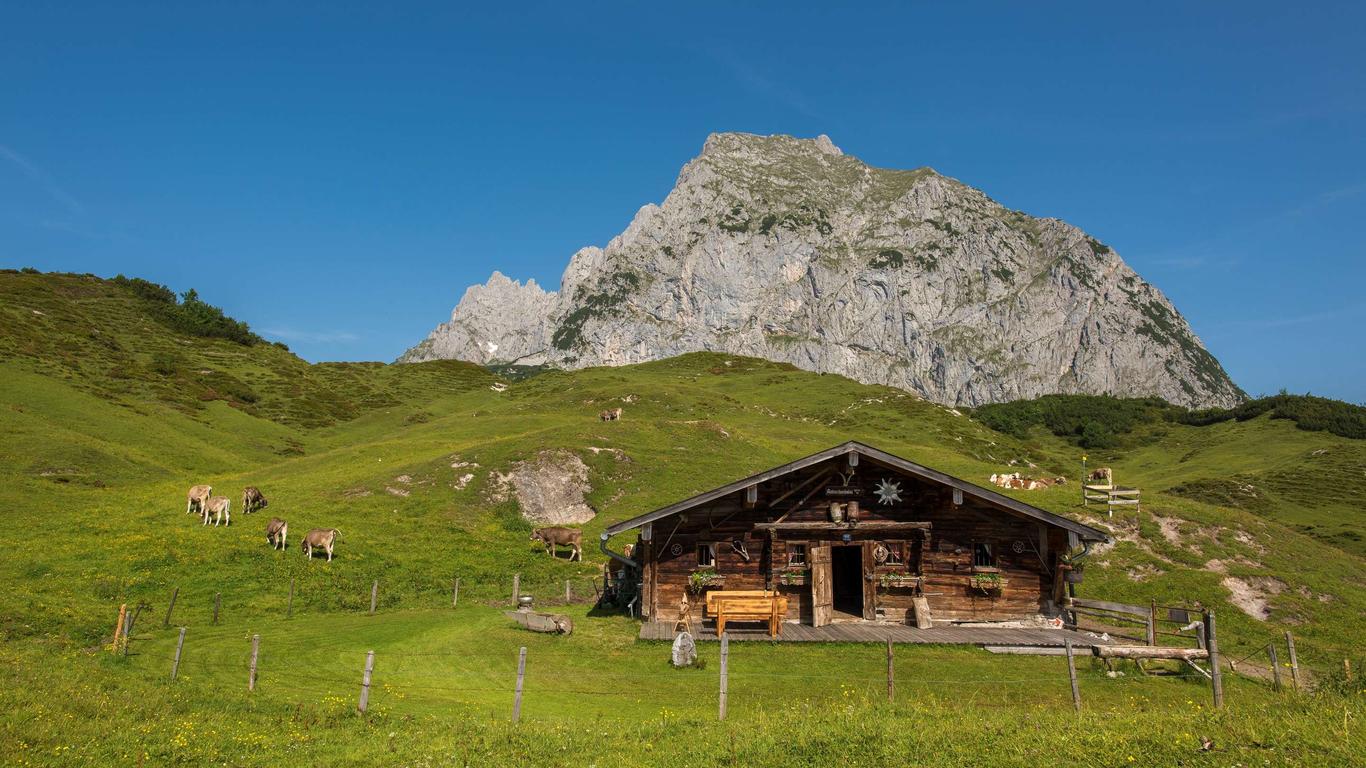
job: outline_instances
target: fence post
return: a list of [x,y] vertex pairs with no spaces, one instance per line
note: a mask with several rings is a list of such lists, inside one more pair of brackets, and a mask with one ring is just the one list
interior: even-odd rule
[[1146,635],[1147,646],[1156,646],[1156,605],[1155,600],[1150,600],[1150,610],[1147,618]]
[[1278,692],[1282,690],[1282,686],[1281,673],[1274,644],[1268,644],[1266,648],[1271,668],[1273,672],[1273,684],[1274,690]]
[[890,704],[894,699],[895,688],[894,685],[894,668],[893,645],[892,638],[888,636],[886,648],[887,676],[887,697]]
[[379,582],[377,578],[372,584],[372,587],[370,603],[370,609],[369,611],[370,615],[374,615],[376,610],[377,603],[378,587]]
[[564,598],[566,603],[570,603],[572,599],[571,590],[571,583],[568,579],[565,582]]
[[287,618],[292,618],[292,607],[295,591],[295,578],[292,577],[291,579],[287,605]]
[[460,579],[457,577],[453,579],[452,594],[452,607],[456,607],[458,603],[458,598],[460,582]]
[[513,581],[513,592],[512,599],[515,605],[521,593],[520,586],[520,574],[514,574]]
[[250,661],[248,691],[254,691],[257,675],[257,667],[260,639],[259,633],[252,636],[252,647]]
[[212,620],[212,624],[216,625],[218,622],[221,603],[221,593],[215,593],[215,599]]
[[718,720],[725,720],[727,713],[728,681],[728,635],[723,632],[721,636],[719,688],[719,705]]
[[515,688],[512,722],[519,722],[523,694],[527,647],[520,647]]
[[136,621],[142,611],[148,604],[139,602],[135,610],[127,615],[124,631],[122,654],[126,657],[129,649],[131,634],[135,626]]
[[168,604],[168,607],[163,626],[163,628],[169,627],[173,611],[178,595],[178,586],[174,588]]
[[1073,646],[1070,638],[1065,640],[1065,653],[1067,662],[1069,678],[1074,709],[1077,713],[1081,711],[1081,700],[1075,666]]
[[1288,629],[1285,634],[1288,650],[1291,670],[1293,687],[1296,692],[1300,692],[1300,677],[1296,650],[1292,633]]
[[360,713],[364,714],[368,706],[368,698],[370,689],[375,651],[369,650],[367,655],[363,672],[363,676],[358,706]]
[[112,643],[112,650],[118,651],[123,633],[124,632],[127,613],[127,604],[125,603],[120,605],[119,611]]
[[1223,708],[1224,700],[1222,682],[1222,675],[1218,651],[1215,618],[1214,610],[1205,611],[1205,630],[1206,640],[1205,645],[1209,658],[1214,708]]
[[186,627],[180,627],[179,636],[177,641],[170,678],[173,682],[177,678],[178,670],[181,658],[183,645],[187,629]]
[[1353,679],[1353,675],[1351,667],[1350,659],[1344,658],[1343,662],[1344,674],[1346,681],[1350,683]]

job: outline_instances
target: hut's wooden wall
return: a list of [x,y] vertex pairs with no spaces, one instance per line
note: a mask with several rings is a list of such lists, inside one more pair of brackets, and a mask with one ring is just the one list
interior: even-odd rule
[[[861,521],[882,520],[931,523],[930,532],[848,530],[852,544],[881,542],[905,552],[903,564],[875,566],[868,556],[863,566],[875,574],[900,573],[920,576],[934,620],[1008,620],[1038,615],[1051,602],[1057,557],[1066,546],[1066,531],[966,498],[963,505],[952,504],[952,490],[876,465],[865,458],[854,477],[866,491],[859,499]],[[843,545],[839,532],[781,531],[771,537],[753,526],[787,515],[785,522],[827,521],[830,501],[821,490],[828,482],[813,477],[843,464],[843,458],[762,484],[756,505],[746,510],[743,490],[687,512],[685,521],[675,517],[656,522],[640,555],[644,566],[643,605],[649,617],[670,621],[676,618],[692,572],[698,569],[697,545],[715,543],[715,571],[724,577],[724,590],[776,588],[789,596],[789,619],[811,622],[810,584],[782,586],[780,575],[786,568],[790,543]],[[906,621],[914,588],[878,586],[867,591],[880,619]],[[991,544],[1005,586],[998,594],[971,587],[975,543]],[[901,483],[901,502],[880,506],[872,489],[884,478]],[[747,563],[729,544],[739,538],[751,556]],[[816,492],[798,505],[812,488]],[[790,491],[788,498],[769,504]]]

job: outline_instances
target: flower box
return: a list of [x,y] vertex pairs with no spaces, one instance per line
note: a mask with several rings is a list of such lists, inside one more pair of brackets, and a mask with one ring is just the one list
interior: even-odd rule
[[998,573],[992,572],[987,572],[983,573],[975,573],[969,577],[969,586],[975,589],[981,590],[985,592],[1000,592],[1007,585],[1007,580]]

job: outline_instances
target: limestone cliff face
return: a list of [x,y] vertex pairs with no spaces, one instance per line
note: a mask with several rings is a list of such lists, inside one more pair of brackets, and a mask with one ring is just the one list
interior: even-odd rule
[[1107,393],[1124,396],[1156,395],[1187,406],[1232,405],[1242,394],[1167,299],[1130,269],[1113,250],[1067,223],[1008,210],[977,190],[929,170],[878,170],[842,153],[824,136],[814,140],[714,133],[699,156],[686,165],[663,205],[641,207],[627,229],[602,248],[586,247],[573,256],[557,293],[494,274],[487,285],[470,287],[448,321],[400,358],[400,363],[452,357],[482,363],[542,364],[568,368],[636,363],[701,350],[760,357],[913,391],[943,404],[975,405],[1056,393]]

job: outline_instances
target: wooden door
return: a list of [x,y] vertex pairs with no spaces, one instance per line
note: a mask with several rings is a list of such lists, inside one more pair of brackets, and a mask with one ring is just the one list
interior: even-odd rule
[[833,612],[832,562],[831,546],[827,545],[810,546],[808,557],[811,569],[811,584],[813,627],[827,626],[831,621]]

